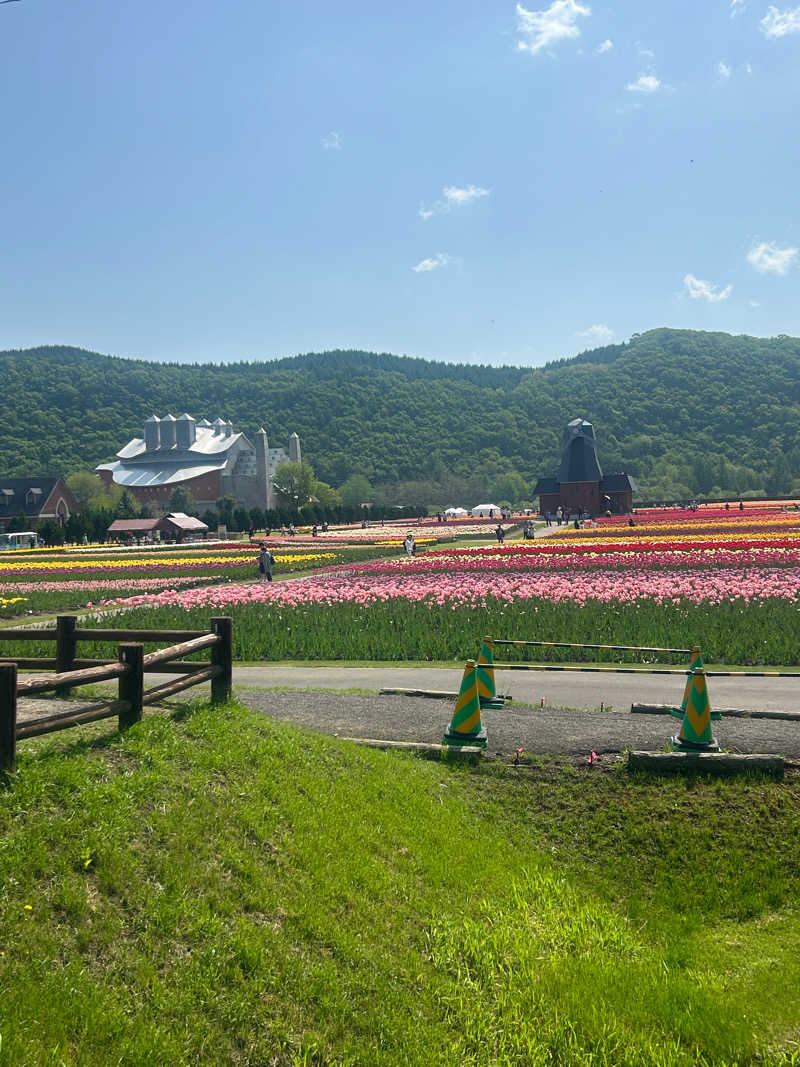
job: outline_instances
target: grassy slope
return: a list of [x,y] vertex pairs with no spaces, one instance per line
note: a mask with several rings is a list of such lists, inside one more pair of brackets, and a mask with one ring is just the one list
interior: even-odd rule
[[463,769],[370,751],[272,723],[234,705],[222,714],[202,707],[171,717],[155,715],[121,737],[100,726],[23,744],[19,772],[0,799],[0,1029],[0,1064],[192,1063],[569,1064],[750,1063],[769,1046],[768,1062],[795,1062],[800,1016],[795,994],[800,974],[800,921],[795,911],[800,871],[796,845],[800,821],[799,783],[630,780],[625,773],[542,761],[536,767]]

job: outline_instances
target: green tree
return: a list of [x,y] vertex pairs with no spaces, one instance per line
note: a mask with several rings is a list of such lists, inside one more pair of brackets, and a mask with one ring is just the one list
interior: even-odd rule
[[315,480],[313,487],[313,497],[322,509],[331,510],[340,506],[342,502],[341,497],[338,491],[326,483],[321,481]]
[[107,487],[100,477],[92,473],[84,471],[72,473],[66,480],[66,484],[78,502],[80,511],[93,510],[108,508],[112,510],[116,510],[124,490],[113,482]]
[[230,495],[226,495],[217,501],[217,510],[219,518],[219,524],[225,525],[230,530],[234,530],[234,509],[236,506],[236,501],[234,497]]
[[94,505],[95,501],[106,494],[106,488],[99,476],[89,472],[83,471],[70,474],[65,483],[77,500],[80,510],[86,510]]
[[171,495],[168,504],[170,512],[180,512],[197,517],[198,511],[196,503],[190,491],[186,487],[178,485]]
[[783,452],[779,452],[771,468],[766,480],[765,487],[768,496],[778,496],[786,494],[791,490],[792,480],[791,469],[787,457]]
[[349,507],[360,507],[363,503],[373,503],[374,490],[368,479],[362,474],[353,474],[340,486],[339,490],[342,506]]
[[266,522],[266,517],[263,509],[254,507],[249,509],[249,517],[252,528],[259,530],[265,528]]
[[498,478],[492,491],[503,501],[508,501],[510,507],[518,507],[531,491],[531,485],[516,471],[512,471]]
[[273,480],[274,488],[280,502],[284,505],[295,510],[299,510],[310,502],[313,494],[313,489],[316,481],[313,469],[306,460],[300,463],[288,462],[280,464],[276,469]]
[[251,521],[249,510],[242,506],[241,506],[234,509],[234,521],[236,528],[240,531],[245,531],[249,529]]
[[127,491],[123,491],[116,509],[116,517],[122,519],[132,519],[137,517],[139,513],[139,508],[134,498]]

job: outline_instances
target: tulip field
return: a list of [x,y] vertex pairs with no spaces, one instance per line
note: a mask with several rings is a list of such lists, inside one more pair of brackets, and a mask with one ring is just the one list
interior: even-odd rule
[[[241,660],[461,660],[474,652],[483,633],[506,638],[674,647],[700,646],[709,662],[757,665],[800,665],[800,514],[767,509],[756,512],[664,512],[636,516],[634,528],[624,519],[602,520],[592,528],[550,530],[552,536],[487,546],[434,545],[417,558],[390,557],[327,567],[311,577],[264,586],[250,582],[144,592],[107,601],[123,611],[126,627],[167,628],[204,625],[211,614],[230,614],[234,620],[235,655]],[[542,648],[535,658],[555,661],[616,657]]]
[[[136,593],[173,593],[194,586],[235,581],[239,583],[256,580],[258,544],[240,543],[200,546],[168,546],[128,550],[114,548],[38,549],[27,552],[0,553],[0,618],[52,611],[76,610],[94,607],[113,598],[128,597]],[[286,545],[272,548],[276,578],[397,551],[394,547],[332,544],[326,546]]]
[[[510,540],[504,544],[474,544],[475,529],[491,537],[492,526],[430,524],[413,527],[419,554],[408,559],[398,543],[397,527],[337,530],[308,541],[283,538],[271,544],[277,581],[265,586],[256,580],[255,545],[237,543],[127,552],[16,553],[0,558],[0,616],[82,607],[110,609],[134,629],[204,627],[212,614],[232,615],[236,656],[240,660],[460,661],[476,651],[479,638],[486,633],[505,638],[671,647],[700,646],[709,662],[749,665],[800,665],[800,513],[775,509],[719,511],[638,513],[632,527],[626,518],[601,519],[587,528],[555,527],[533,540]],[[537,660],[633,658],[560,649],[540,649]],[[503,652],[503,659],[521,658],[521,651]],[[338,540],[364,534],[359,544]]]

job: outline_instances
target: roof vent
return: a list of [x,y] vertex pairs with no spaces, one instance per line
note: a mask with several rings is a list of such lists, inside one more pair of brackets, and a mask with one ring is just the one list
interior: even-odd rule
[[185,413],[176,420],[176,439],[178,447],[182,449],[190,449],[195,442],[196,438],[196,423],[194,418],[186,413]]
[[160,432],[161,450],[166,450],[174,448],[176,444],[176,420],[171,414],[167,414],[161,421],[160,428]]

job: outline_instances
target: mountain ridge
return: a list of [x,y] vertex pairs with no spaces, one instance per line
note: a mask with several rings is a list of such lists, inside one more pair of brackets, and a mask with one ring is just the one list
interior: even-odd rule
[[363,473],[375,484],[477,480],[489,490],[498,479],[515,471],[527,483],[556,469],[562,429],[577,414],[594,422],[603,470],[628,470],[648,493],[753,491],[775,475],[789,488],[800,475],[800,339],[783,336],[768,339],[661,327],[632,337],[628,342],[592,349],[533,368],[446,363],[406,356],[339,349],[266,361],[213,364],[158,363],[58,345],[0,352],[0,366],[6,386],[0,398],[0,474],[71,473],[109,459],[131,437],[139,434],[147,415],[189,412],[199,417],[224,416],[247,434],[265,424],[272,444],[284,444],[295,429],[319,477],[337,486],[353,473]]

